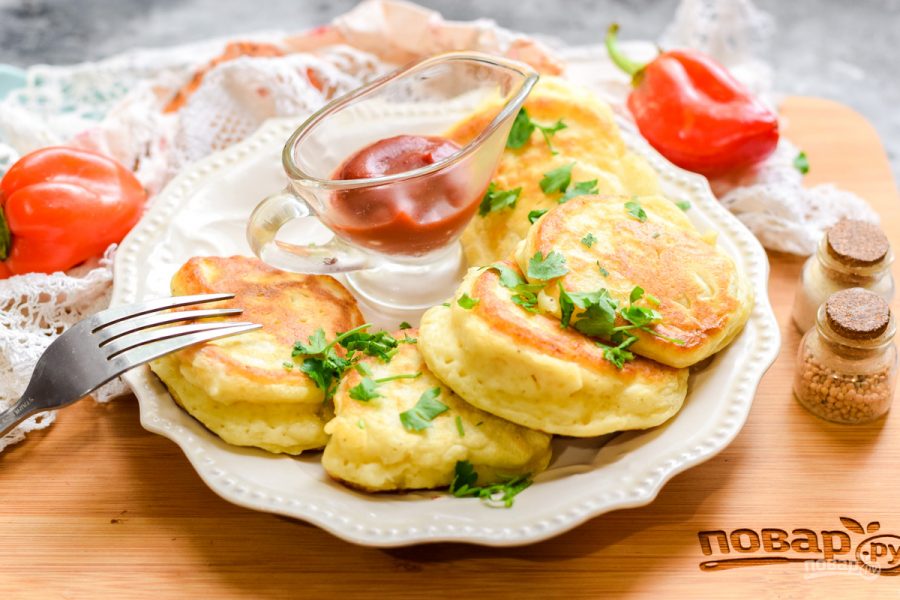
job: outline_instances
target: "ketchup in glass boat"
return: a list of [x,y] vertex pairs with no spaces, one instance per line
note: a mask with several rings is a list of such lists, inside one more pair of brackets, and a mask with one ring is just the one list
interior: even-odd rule
[[[329,212],[332,228],[346,238],[359,245],[389,254],[412,255],[423,254],[444,247],[458,235],[474,214],[481,196],[467,197],[465,174],[456,164],[444,170],[387,186],[377,186],[335,192]],[[365,179],[404,173],[440,162],[450,157],[461,149],[455,142],[436,136],[400,135],[378,141],[363,148],[347,158],[334,174],[334,179],[343,180]]]

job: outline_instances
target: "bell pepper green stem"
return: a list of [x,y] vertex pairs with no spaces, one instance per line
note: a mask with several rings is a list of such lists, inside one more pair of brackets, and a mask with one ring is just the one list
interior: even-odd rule
[[9,254],[11,247],[11,234],[1,205],[0,208],[0,261],[6,260]]
[[644,69],[648,63],[639,63],[630,59],[622,53],[618,45],[617,37],[619,29],[619,25],[615,23],[610,25],[605,38],[605,45],[609,56],[614,63],[627,74],[632,77],[632,86],[638,85]]

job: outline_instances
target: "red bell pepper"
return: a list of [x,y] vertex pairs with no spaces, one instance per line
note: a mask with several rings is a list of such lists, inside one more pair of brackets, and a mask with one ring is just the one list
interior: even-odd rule
[[141,217],[146,200],[146,192],[132,173],[115,161],[97,153],[66,147],[51,147],[38,150],[23,157],[11,167],[0,183],[0,279],[13,275],[34,272],[49,273],[68,269],[90,258],[100,256],[111,244],[120,242]]
[[633,89],[628,98],[627,105],[641,133],[655,149],[676,165],[709,176],[717,175],[754,164],[768,157],[775,150],[779,137],[777,116],[754,96],[721,65],[704,53],[693,50],[674,50],[662,52],[653,60],[645,64],[636,63],[623,55],[617,45],[618,26],[614,24],[607,30],[606,45],[609,55],[616,65],[632,76]]

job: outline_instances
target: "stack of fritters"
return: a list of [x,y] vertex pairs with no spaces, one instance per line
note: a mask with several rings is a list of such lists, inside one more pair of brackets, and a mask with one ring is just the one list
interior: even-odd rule
[[[677,412],[686,394],[688,373],[686,369],[674,369],[643,358],[628,362],[621,369],[604,359],[602,350],[592,340],[572,329],[562,329],[557,318],[527,310],[513,301],[515,292],[502,284],[498,270],[472,268],[448,306],[436,306],[423,315],[419,338],[420,349],[430,369],[465,400],[484,410],[530,428],[557,434],[586,437],[622,430],[645,428],[660,424]],[[463,308],[458,300],[464,293],[478,303],[470,309]],[[507,268],[517,269],[512,263],[504,263]]]

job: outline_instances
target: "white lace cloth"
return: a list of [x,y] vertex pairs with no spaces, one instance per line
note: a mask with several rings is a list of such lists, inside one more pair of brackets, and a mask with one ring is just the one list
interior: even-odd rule
[[[20,155],[42,146],[66,142],[99,150],[130,166],[152,195],[186,165],[247,136],[270,117],[307,114],[329,100],[408,60],[447,50],[474,49],[503,54],[526,61],[546,72],[557,72],[564,66],[572,78],[589,84],[626,117],[623,107],[628,90],[627,79],[609,61],[603,48],[563,49],[555,54],[531,38],[502,29],[490,21],[446,22],[435,12],[407,3],[369,0],[324,28],[294,36],[269,33],[240,36],[239,40],[275,43],[290,54],[278,57],[236,59],[211,68],[180,111],[165,114],[162,108],[198,69],[222,52],[227,39],[156,50],[138,50],[99,62],[63,67],[36,66],[29,69],[27,84],[0,103],[0,175]],[[20,276],[0,282],[0,409],[14,402],[24,390],[36,359],[56,335],[74,322],[107,306],[111,277],[111,248],[103,259],[62,274]],[[810,254],[823,228],[846,214],[877,219],[862,199],[829,185],[803,190],[801,177],[790,164],[797,149],[786,143],[761,167],[713,184],[722,201],[770,248],[801,254]],[[771,32],[773,22],[748,0],[683,0],[672,23],[661,39],[664,45],[697,47],[714,55],[755,91],[771,99],[770,68],[755,58]],[[22,439],[26,431],[51,424],[53,414],[34,417],[0,442],[0,450]],[[653,43],[631,43],[626,48],[648,58],[654,54]],[[561,64],[555,57],[585,56],[593,67],[580,71],[576,59]],[[99,401],[117,393],[122,388],[113,386],[96,394]]]

